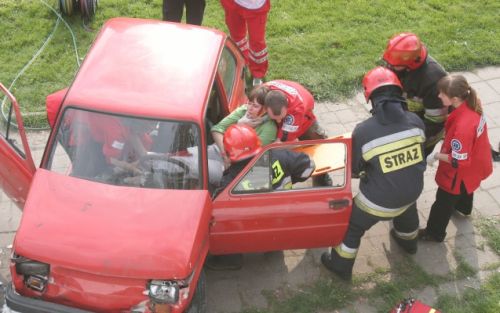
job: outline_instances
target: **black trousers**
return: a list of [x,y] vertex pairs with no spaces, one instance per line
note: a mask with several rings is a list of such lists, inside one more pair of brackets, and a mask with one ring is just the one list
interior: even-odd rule
[[444,240],[446,233],[446,229],[454,209],[465,215],[470,215],[472,210],[473,202],[473,193],[468,194],[462,181],[459,195],[454,195],[447,192],[440,188],[439,187],[436,193],[436,199],[431,208],[431,210],[427,224],[426,230],[428,234],[432,235],[436,240],[440,241]]
[[163,20],[168,21],[176,22],[180,22],[182,18],[183,14],[184,6],[186,7],[186,21],[188,24],[201,25],[203,18],[206,3],[205,0],[163,0]]
[[[397,232],[408,233],[418,230],[419,220],[416,203],[414,203],[399,215],[393,218],[384,218],[369,214],[361,209],[355,204],[353,202],[353,206],[348,229],[343,240],[343,244],[349,248],[354,249],[358,249],[360,245],[362,236],[374,225],[381,221],[393,220],[394,228]],[[345,258],[338,254],[334,247],[331,251],[331,258],[333,262],[333,266],[338,272],[351,273],[356,258]],[[406,240],[405,246],[410,247],[417,247],[417,237],[414,238]]]

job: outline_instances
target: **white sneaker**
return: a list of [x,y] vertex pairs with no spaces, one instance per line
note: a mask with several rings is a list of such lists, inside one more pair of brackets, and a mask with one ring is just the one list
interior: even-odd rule
[[253,80],[252,84],[254,87],[262,84],[263,82],[264,81],[260,78],[253,78]]

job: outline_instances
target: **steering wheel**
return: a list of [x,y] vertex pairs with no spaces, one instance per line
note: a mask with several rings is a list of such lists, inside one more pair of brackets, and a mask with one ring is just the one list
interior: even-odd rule
[[[181,174],[185,175],[189,174],[190,170],[189,166],[185,163],[177,159],[172,157],[165,154],[150,152],[140,158],[139,163],[139,168],[146,171],[157,172],[168,172],[172,174]],[[181,170],[177,172],[173,172],[176,168]],[[171,166],[173,163],[174,167]]]

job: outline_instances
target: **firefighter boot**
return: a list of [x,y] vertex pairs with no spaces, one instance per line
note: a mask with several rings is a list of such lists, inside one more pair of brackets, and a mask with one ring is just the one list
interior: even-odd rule
[[400,247],[406,252],[409,254],[416,254],[418,246],[417,245],[417,238],[411,239],[404,239],[398,236],[396,233],[395,229],[393,227],[390,232],[391,237],[395,240],[399,247]]
[[321,255],[321,262],[328,270],[332,272],[341,279],[345,281],[352,281],[352,268],[354,264],[354,259],[346,259],[339,256],[335,249],[331,249],[331,253],[325,252]]

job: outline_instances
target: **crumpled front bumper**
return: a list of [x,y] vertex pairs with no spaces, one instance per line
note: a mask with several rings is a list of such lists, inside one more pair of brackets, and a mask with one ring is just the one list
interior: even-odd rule
[[2,310],[2,313],[92,313],[92,312],[84,310],[69,307],[61,304],[57,304],[23,296],[16,293],[13,288],[12,284],[8,284],[6,288],[5,295],[5,304]]

